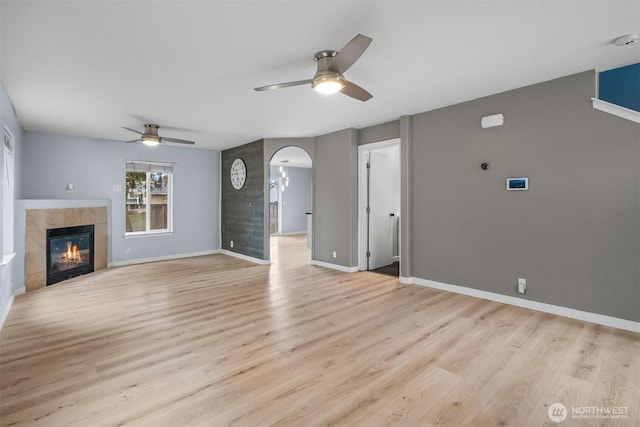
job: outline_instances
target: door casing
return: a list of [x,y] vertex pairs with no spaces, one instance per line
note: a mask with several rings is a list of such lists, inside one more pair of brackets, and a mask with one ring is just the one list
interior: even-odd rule
[[[401,147],[400,142],[400,138],[393,138],[395,139],[366,144],[358,146],[358,269],[361,271],[367,271],[367,241],[368,237],[367,206],[367,195],[369,190],[367,179],[367,170],[366,165],[369,151],[396,146]],[[401,248],[401,243],[399,240],[398,247]],[[398,252],[399,257],[402,257],[402,253]]]

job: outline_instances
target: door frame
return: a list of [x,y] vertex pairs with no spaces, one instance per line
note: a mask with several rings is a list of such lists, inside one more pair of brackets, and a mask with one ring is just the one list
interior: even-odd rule
[[[368,232],[368,218],[366,210],[367,206],[369,186],[368,185],[367,168],[366,166],[370,151],[397,146],[402,150],[399,137],[393,139],[360,145],[358,147],[358,269],[361,271],[367,271],[367,258],[366,254],[367,250]],[[400,234],[398,237],[398,256],[402,258],[400,240]],[[402,156],[402,151],[399,155]]]
[[282,236],[282,223],[283,197],[282,192],[283,194],[282,184],[283,186],[283,180],[281,176],[276,179],[277,183],[277,193],[278,201],[277,199],[278,211],[277,225],[278,229],[276,235]]

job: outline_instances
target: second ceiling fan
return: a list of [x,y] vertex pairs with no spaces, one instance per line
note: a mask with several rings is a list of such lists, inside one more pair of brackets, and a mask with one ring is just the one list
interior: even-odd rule
[[145,144],[145,145],[154,146],[162,143],[169,142],[194,145],[195,143],[194,141],[175,138],[166,137],[162,137],[158,134],[158,130],[160,126],[156,124],[148,124],[144,124],[144,132],[139,131],[128,127],[122,127],[125,129],[131,131],[140,135],[140,137],[133,140],[127,141],[128,143],[139,142],[139,141]]
[[312,79],[288,82],[259,87],[253,90],[260,91],[273,90],[283,88],[302,85],[311,84],[313,89],[321,93],[330,93],[341,92],[346,95],[361,101],[366,101],[372,98],[371,94],[361,87],[345,79],[343,73],[353,65],[360,57],[372,42],[372,38],[358,34],[339,51],[329,50],[324,50],[315,54],[315,59],[317,63],[317,71]]

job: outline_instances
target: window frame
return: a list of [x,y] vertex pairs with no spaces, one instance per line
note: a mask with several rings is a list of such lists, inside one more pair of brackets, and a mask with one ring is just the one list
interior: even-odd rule
[[[126,219],[125,222],[124,238],[140,237],[171,234],[174,232],[173,225],[173,174],[173,163],[165,163],[142,161],[135,161],[127,160],[125,171],[125,193],[124,197],[125,207],[125,215],[128,215],[126,200],[128,195],[128,189],[126,183],[127,174],[131,172],[142,173],[146,174],[145,194],[147,195],[145,205],[145,231],[126,231]],[[154,173],[163,173],[168,176],[167,187],[167,228],[159,229],[151,229],[151,175]],[[145,165],[148,170],[130,170],[128,164]]]

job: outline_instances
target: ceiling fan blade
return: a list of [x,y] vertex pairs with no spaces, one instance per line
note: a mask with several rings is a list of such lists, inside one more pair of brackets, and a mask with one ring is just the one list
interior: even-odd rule
[[164,142],[169,142],[187,144],[195,144],[195,142],[193,141],[181,139],[166,137],[161,137],[161,141]]
[[360,34],[358,34],[340,50],[333,59],[328,70],[342,74],[354,64],[366,50],[372,41],[372,38]]
[[304,80],[288,82],[270,85],[256,88],[253,89],[256,91],[263,91],[272,90],[289,87],[303,85],[312,83],[312,79],[307,79],[309,80]]
[[126,127],[123,126],[124,129],[131,131],[135,133],[137,133],[141,135],[143,135],[143,132],[141,132],[137,130]]
[[139,142],[142,140],[139,138],[136,139],[128,141],[125,142],[129,143]]
[[364,102],[372,98],[374,96],[361,87],[351,82],[347,81],[346,80],[344,88],[340,91],[344,94]]

